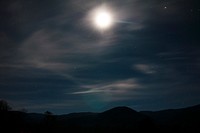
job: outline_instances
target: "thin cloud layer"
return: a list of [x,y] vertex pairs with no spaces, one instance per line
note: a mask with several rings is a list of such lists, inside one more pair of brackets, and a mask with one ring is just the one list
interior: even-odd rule
[[136,89],[140,88],[140,85],[134,80],[136,79],[128,79],[126,80],[116,81],[109,83],[103,83],[92,85],[83,85],[82,88],[84,89],[88,89],[84,91],[73,92],[72,94],[80,94],[97,93],[109,93],[113,95],[122,95],[128,93],[133,90]]

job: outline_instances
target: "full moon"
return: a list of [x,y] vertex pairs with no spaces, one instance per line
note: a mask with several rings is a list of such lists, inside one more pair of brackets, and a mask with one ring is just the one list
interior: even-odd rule
[[108,29],[110,26],[111,28],[112,22],[113,24],[113,19],[111,13],[110,13],[107,11],[99,11],[98,13],[97,11],[94,17],[94,22],[96,27],[103,30]]

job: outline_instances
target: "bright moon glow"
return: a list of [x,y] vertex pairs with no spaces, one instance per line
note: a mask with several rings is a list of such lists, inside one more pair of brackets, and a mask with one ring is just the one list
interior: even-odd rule
[[105,29],[109,28],[112,24],[113,23],[112,20],[112,15],[108,12],[104,11],[100,11],[95,14],[94,22],[97,27],[97,28],[101,29]]

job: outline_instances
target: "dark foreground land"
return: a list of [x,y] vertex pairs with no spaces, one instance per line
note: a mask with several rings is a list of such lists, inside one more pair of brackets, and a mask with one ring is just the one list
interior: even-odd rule
[[16,111],[0,111],[0,129],[2,133],[64,133],[68,133],[72,132],[76,133],[138,133],[142,132],[163,133],[200,133],[200,105],[195,106],[181,109],[167,110],[153,112],[149,111],[138,112],[127,107],[117,107],[106,111],[101,113],[73,113],[65,115],[52,115],[50,112],[45,114],[41,114],[27,113]]

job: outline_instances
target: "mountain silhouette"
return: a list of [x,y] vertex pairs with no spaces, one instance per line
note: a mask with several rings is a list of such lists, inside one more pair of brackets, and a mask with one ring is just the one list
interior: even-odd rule
[[137,132],[137,133],[146,131],[156,133],[166,133],[170,132],[181,133],[196,133],[200,132],[200,126],[199,128],[200,118],[200,105],[190,107],[178,109],[172,109],[157,111],[143,111],[139,112],[132,109],[128,107],[123,106],[110,109],[100,113],[85,112],[77,113],[73,113],[62,115],[43,114],[31,113],[27,113],[16,111],[0,111],[0,122],[1,128],[5,133],[9,132],[22,133],[20,132],[43,133],[65,133],[71,131],[81,133],[113,133],[120,133],[124,132],[129,133]]
[[124,106],[119,106],[121,107],[116,107],[106,111],[105,111],[100,114],[109,115],[120,115],[121,114],[128,115],[132,114],[131,115],[135,113],[136,115],[138,112],[128,107]]
[[176,109],[172,109],[157,111],[154,112],[150,111],[145,111],[139,112],[145,115],[150,117],[158,126],[167,131],[185,132],[189,133],[195,132],[193,133],[200,132],[199,122],[200,124],[200,105],[196,105],[196,106],[187,107],[187,108]]
[[99,121],[100,125],[107,126],[119,126],[117,127],[122,126],[131,127],[138,126],[139,123],[148,118],[148,117],[130,108],[126,107],[117,107],[106,111],[99,114]]

